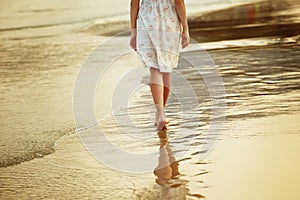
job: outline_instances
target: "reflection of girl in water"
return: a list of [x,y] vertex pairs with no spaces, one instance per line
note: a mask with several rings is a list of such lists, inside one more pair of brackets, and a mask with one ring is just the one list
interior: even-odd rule
[[169,181],[172,179],[177,179],[177,175],[179,175],[180,174],[178,168],[179,163],[178,163],[173,155],[171,148],[170,148],[168,143],[167,132],[165,131],[161,131],[157,133],[160,139],[160,153],[158,165],[154,170],[154,174],[157,176],[156,183],[163,186],[168,186],[175,187],[181,185],[175,184],[173,184]]
[[179,163],[177,162],[169,145],[167,134],[166,130],[157,132],[160,139],[160,147],[159,151],[160,153],[157,167],[154,169],[154,173],[156,177],[157,177],[155,181],[157,184],[151,195],[147,194],[149,197],[149,199],[166,200],[166,199],[179,200],[186,199],[189,197],[204,198],[204,196],[200,194],[191,194],[187,186],[188,181],[180,177],[179,167]]

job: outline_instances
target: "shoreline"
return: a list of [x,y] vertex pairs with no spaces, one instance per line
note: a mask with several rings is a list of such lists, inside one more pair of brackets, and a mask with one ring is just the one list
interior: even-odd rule
[[[2,200],[16,198],[31,198],[35,199],[41,197],[45,199],[109,199],[113,198],[124,199],[157,199],[157,194],[163,195],[167,190],[169,197],[173,196],[175,200],[185,197],[216,199],[226,196],[234,200],[241,199],[250,199],[263,200],[267,197],[278,200],[288,196],[293,200],[300,196],[296,187],[299,177],[297,171],[300,166],[300,162],[297,155],[297,142],[300,136],[300,127],[292,122],[300,120],[300,114],[294,115],[282,115],[252,119],[232,121],[229,128],[224,130],[215,148],[196,168],[192,165],[197,159],[190,159],[179,161],[179,180],[186,185],[174,188],[159,187],[155,183],[155,177],[153,173],[129,174],[108,168],[94,159],[83,146],[77,134],[65,136],[58,144],[57,151],[40,159],[36,159],[13,166],[0,169],[1,184],[0,191]],[[274,128],[265,136],[260,136],[260,131],[269,129],[275,123],[283,120],[287,123],[282,124],[281,129]],[[199,172],[199,166],[203,173],[198,176],[193,176]],[[282,184],[288,183],[282,190]],[[248,127],[256,127],[250,130]],[[269,166],[274,168],[269,170]]]
[[[0,190],[1,198],[6,199],[16,198],[75,199],[157,199],[157,194],[176,196],[180,199],[186,197],[200,199],[204,197],[211,199],[219,199],[227,195],[236,200],[243,198],[254,198],[252,190],[259,190],[256,194],[261,194],[268,197],[281,196],[286,193],[296,196],[294,192],[293,185],[284,191],[277,190],[271,194],[269,190],[280,187],[280,183],[267,187],[269,191],[261,191],[262,185],[257,183],[262,173],[259,169],[266,158],[269,166],[281,160],[284,164],[270,172],[264,180],[264,184],[270,184],[274,182],[272,178],[275,172],[285,174],[287,161],[283,154],[289,155],[293,160],[295,168],[288,168],[290,173],[294,173],[298,168],[297,152],[287,148],[273,149],[278,145],[286,145],[294,148],[300,132],[297,123],[300,117],[296,89],[292,87],[298,80],[295,76],[298,72],[292,73],[295,66],[292,61],[297,62],[296,55],[293,61],[293,56],[289,54],[291,48],[278,45],[275,53],[269,45],[259,49],[251,48],[213,50],[209,52],[216,62],[227,86],[228,104],[227,116],[230,116],[215,149],[203,160],[199,161],[197,153],[201,140],[183,157],[178,159],[181,175],[178,180],[182,184],[178,187],[172,188],[161,187],[155,184],[156,178],[152,172],[140,174],[130,174],[111,169],[95,160],[84,147],[77,134],[67,135],[57,142],[57,150],[52,154],[16,165],[0,168],[0,179],[1,185]],[[113,80],[118,80],[119,75],[137,65],[134,52],[132,54],[120,58],[110,66],[109,73],[114,75]],[[149,148],[158,150],[159,146],[147,146],[131,143],[127,145],[128,141],[123,141],[123,137],[119,137],[116,126],[108,122],[105,128],[112,135],[111,139],[117,143],[123,145],[133,152],[139,152]],[[265,55],[277,54],[277,62],[282,63],[282,68],[269,68],[266,61],[273,60],[265,56],[265,61],[255,55],[260,51]],[[247,88],[256,80],[261,77],[262,81],[251,92],[257,94],[251,102]],[[230,60],[233,54],[247,62],[246,69]],[[147,126],[141,130],[141,134],[151,134],[151,139],[156,141],[155,131]],[[250,64],[255,62],[254,57],[265,64],[251,70]],[[202,115],[206,113],[207,105],[200,100],[199,111]],[[108,85],[112,85],[108,75],[102,87],[111,92]],[[270,102],[275,106],[264,111],[259,105],[264,106],[264,102]],[[175,130],[179,120],[175,117],[170,128]],[[253,182],[248,181],[246,185],[239,183],[240,176]],[[137,99],[147,104],[149,99],[149,95]],[[290,179],[290,174],[288,180],[283,176],[278,177],[283,181],[294,181],[295,176]],[[237,166],[234,173],[232,173],[231,161]],[[290,87],[283,83],[289,83],[281,80],[293,80]],[[245,90],[245,94],[237,94],[234,90]],[[176,104],[170,101],[171,110],[176,108]],[[279,149],[281,157],[275,159],[273,153],[278,154]],[[223,176],[235,181],[224,182]],[[276,87],[286,92],[279,95]],[[105,91],[106,101],[110,101],[109,94]],[[254,196],[258,200],[264,200],[263,196]],[[202,133],[208,127],[204,126],[199,129]],[[289,104],[284,106],[285,98],[289,99]],[[294,53],[297,55],[297,46],[290,45],[295,49]],[[171,145],[174,132],[170,133],[170,138]],[[244,155],[248,155],[249,163],[245,161]],[[242,172],[238,169],[247,169],[246,175]],[[263,115],[249,109],[260,110]],[[259,158],[261,162],[255,163],[255,158]],[[266,89],[270,95],[266,95],[265,91],[259,89]],[[109,105],[105,105],[105,109],[109,110]],[[254,153],[261,153],[260,158]],[[241,189],[242,193],[233,192]],[[289,70],[282,74],[284,68]],[[132,112],[138,116],[139,112]],[[251,168],[247,167],[251,161]],[[200,94],[205,96],[201,89]],[[277,78],[275,83],[273,76]],[[200,127],[194,127],[197,131]],[[242,69],[247,71],[241,73]],[[283,63],[281,57],[285,59]],[[270,66],[274,66],[271,61]],[[248,78],[250,82],[245,82]],[[276,94],[276,99],[272,94]]]
[[[191,38],[200,43],[214,42],[221,41],[241,39],[251,39],[267,37],[280,37],[284,38],[295,37],[299,39],[300,31],[299,27],[300,23],[297,17],[300,13],[300,4],[293,5],[294,0],[285,0],[284,6],[282,6],[282,1],[271,1],[262,0],[251,3],[236,5],[214,11],[202,12],[194,13],[188,17]],[[110,20],[96,20],[94,24],[83,29],[83,32],[93,35],[100,35],[109,37],[113,35],[119,34],[119,36],[130,36],[129,21],[125,20],[117,20],[113,18]],[[239,35],[235,33],[239,31]]]
[[[63,42],[62,46],[73,43],[72,42],[72,40],[80,37],[85,41],[90,41],[90,43],[85,43],[84,41],[84,49],[86,50],[85,54],[87,55],[92,48],[94,48],[97,43],[101,43],[102,40],[103,42],[103,38],[81,34],[74,34],[72,35],[67,35],[63,37],[58,37],[55,41],[55,46],[59,44],[61,42]],[[67,75],[64,75],[65,78],[64,78],[66,82],[67,80],[68,89],[69,87],[68,95],[70,96],[73,94],[69,91],[73,91],[72,86],[74,79],[75,74],[78,69],[79,69],[79,65],[78,63],[73,66],[71,66],[67,63],[65,64],[68,64],[67,69]],[[24,80],[24,72],[21,76],[19,75],[14,77],[14,90],[17,90],[21,92],[26,92],[20,84],[22,84],[21,80],[26,82],[28,85],[27,81],[31,82],[33,81],[29,78],[32,76],[27,77],[26,76]],[[224,56],[228,54],[229,56],[231,51],[235,52],[233,47],[233,50],[232,47],[228,47],[224,48],[225,44],[222,49],[212,49],[208,51],[212,55],[216,55],[217,57],[222,54],[223,51]],[[46,152],[51,152],[52,154],[54,146],[51,146],[51,150],[45,151],[45,149],[40,150],[37,150],[37,154],[32,157],[38,158],[49,153]],[[67,83],[63,81],[60,79],[59,81],[59,77],[54,77],[54,80],[58,80],[58,81],[55,82],[55,85],[63,85]],[[289,44],[281,45],[275,44],[279,46],[277,47],[282,47],[286,46],[286,48],[290,48],[288,47],[297,44],[297,41],[293,41],[293,42]],[[235,49],[236,50],[242,49],[243,51],[251,49],[255,50],[255,47],[246,46],[244,47],[240,47]],[[43,87],[41,88],[30,92],[34,94],[35,92],[38,94],[45,91]],[[59,74],[61,73],[58,71],[62,71],[61,72],[65,71],[63,68],[58,68],[53,71],[53,68],[52,71]],[[42,80],[40,84],[39,80],[37,84],[44,85],[46,86],[45,83],[49,83],[49,80]],[[57,93],[56,89],[50,93],[46,92],[47,96],[53,96],[52,92]],[[66,108],[70,107],[66,104],[65,104],[66,113],[71,113],[71,107],[68,111]],[[55,99],[51,99],[51,107],[56,104]],[[69,116],[70,119],[68,123],[73,125],[73,122]],[[79,53],[78,52],[75,47],[73,55],[74,54]],[[48,43],[41,39],[40,39],[42,44]],[[185,53],[194,53],[192,52],[196,50],[191,49],[191,51]],[[72,128],[68,127],[67,131],[69,134],[69,130],[72,130]],[[67,98],[67,96],[62,96],[57,99],[63,98]],[[76,45],[81,47],[82,42]],[[43,148],[47,145],[38,145]],[[58,67],[60,67],[62,64],[58,62]],[[22,160],[31,160],[27,158],[23,159],[22,157]],[[22,120],[22,124],[23,124],[27,121]],[[126,40],[125,42],[128,40],[125,36],[124,40]],[[47,48],[45,48],[45,53],[47,53]],[[49,141],[46,141],[48,146],[49,146]],[[55,115],[51,116],[54,120]],[[67,60],[70,60],[69,56],[68,56]],[[58,109],[58,108],[54,107],[56,108],[52,112]],[[224,62],[221,60],[217,61],[220,62]],[[32,105],[35,105],[35,102],[33,102]],[[272,46],[265,46],[269,48]],[[63,117],[65,118],[68,116],[66,115]],[[45,116],[41,118],[42,119],[46,118],[45,117]],[[36,134],[35,131],[34,133],[30,133],[32,134]],[[61,53],[65,55],[65,52]],[[78,56],[76,59],[80,59]],[[291,59],[291,62],[293,62],[293,59]],[[75,63],[73,59],[72,63]],[[47,77],[52,77],[48,75],[47,75]],[[32,120],[31,119],[26,120],[28,121]],[[55,119],[56,122],[59,119]],[[39,138],[37,139],[42,139],[43,141],[43,138]],[[13,157],[18,158],[13,155],[12,154]],[[20,161],[16,162],[20,164]],[[40,94],[38,97],[41,98]],[[50,41],[52,40],[48,39],[46,39]],[[33,49],[34,52],[37,51]],[[20,83],[18,79],[19,79],[20,77]],[[215,64],[219,65],[219,63]],[[46,69],[42,69],[43,71]],[[46,122],[42,122],[40,123],[44,123]],[[62,132],[66,132],[65,130]],[[61,134],[60,132],[57,134]],[[21,150],[19,151],[23,151],[25,150]],[[16,164],[15,162],[14,160],[14,164]],[[63,89],[66,91],[68,90]],[[51,50],[51,45],[50,48]],[[80,53],[80,48],[79,51]],[[80,56],[83,57],[85,56]],[[134,57],[133,60],[135,59]]]
[[[229,5],[225,8],[221,7],[216,10],[192,12],[188,17],[190,29],[190,34],[192,38],[201,43],[240,39],[250,39],[258,37],[262,37],[279,36],[284,38],[300,36],[299,21],[296,16],[300,14],[300,4],[296,4],[294,0],[286,0],[283,8],[282,2],[278,0],[272,2],[265,0],[258,0],[251,3],[240,3],[236,5]],[[87,20],[83,22],[72,24],[62,24],[58,26],[44,26],[40,29],[34,28],[24,28],[24,34],[22,37],[22,32],[14,31],[10,33],[6,31],[0,31],[4,34],[2,39],[20,40],[28,38],[42,38],[53,37],[65,34],[69,34],[84,33],[96,36],[109,37],[113,35],[126,36],[130,35],[129,14],[121,14],[111,17],[95,18],[91,21]],[[235,34],[236,30],[241,34]],[[34,35],[39,32],[42,35]],[[64,28],[67,32],[62,32]]]
[[[67,199],[152,199],[167,192],[181,198],[186,197],[200,199],[204,196],[210,199],[220,199],[229,196],[234,200],[249,198],[263,200],[267,197],[275,199],[297,197],[297,171],[300,167],[296,149],[300,131],[298,123],[299,119],[299,49],[300,35],[284,37],[280,35],[267,39],[263,36],[259,41],[255,38],[237,40],[233,39],[216,42],[203,38],[208,42],[202,44],[216,62],[216,66],[222,75],[227,89],[227,123],[220,141],[207,159],[201,161],[197,160],[197,148],[202,144],[201,135],[208,127],[202,124],[209,123],[210,106],[205,83],[190,70],[182,68],[182,73],[188,78],[199,93],[199,108],[194,109],[196,114],[201,114],[200,126],[191,127],[199,132],[196,138],[195,148],[179,160],[182,186],[177,188],[163,188],[156,185],[154,173],[129,174],[110,169],[95,160],[84,148],[73,125],[72,100],[73,89],[77,74],[83,62],[93,49],[108,38],[98,35],[94,35],[82,29],[74,32],[42,38],[22,38],[18,40],[3,40],[2,48],[3,52],[2,69],[4,80],[1,88],[4,92],[3,122],[1,150],[10,159],[22,159],[18,164],[0,167],[0,199],[24,198]],[[139,66],[138,59],[132,51],[131,54],[114,60],[107,77],[103,82],[105,105],[99,100],[96,106],[100,114],[110,113],[109,103],[114,86],[127,71],[126,66]],[[140,135],[150,135],[152,145],[144,146],[139,143],[129,143],[118,135],[117,126],[108,123],[106,129],[112,135],[111,139],[133,152],[142,152],[152,148],[158,150],[158,139],[149,124],[151,116],[145,122],[143,118],[150,113],[132,111],[133,116],[141,121]],[[170,139],[181,125],[193,125],[193,115],[190,122],[181,122],[178,116],[178,105],[175,100],[170,105],[170,117],[172,121]],[[137,109],[150,105],[150,97],[145,89],[145,94],[136,97]],[[34,152],[34,159],[27,161],[21,157]],[[199,50],[191,48],[184,52],[192,54]],[[124,44],[128,42],[128,36],[119,38]],[[49,154],[45,152],[49,148],[53,148],[54,143],[56,149]],[[281,181],[290,183],[290,187],[282,186]],[[184,144],[188,137],[176,142]],[[260,182],[262,175],[266,175],[264,182]],[[295,20],[293,28],[300,23]],[[278,177],[281,182],[277,182],[273,177]],[[240,177],[247,181],[244,185]],[[215,30],[214,36],[221,33]],[[228,33],[238,29],[227,30]],[[93,31],[98,31],[97,25]],[[109,51],[115,50],[115,45]],[[266,192],[275,190],[272,194]],[[259,193],[263,196],[253,196]],[[257,27],[250,28],[255,31]],[[146,87],[147,83],[142,82]]]

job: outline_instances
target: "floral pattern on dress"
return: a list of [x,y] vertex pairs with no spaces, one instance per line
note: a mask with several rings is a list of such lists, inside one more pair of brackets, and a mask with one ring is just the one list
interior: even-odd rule
[[180,37],[180,32],[181,28],[180,24],[175,7],[174,0],[142,0],[139,11],[138,15],[137,24],[137,51],[145,67],[153,67],[158,69],[162,72],[171,72],[173,68],[177,67],[179,57]]

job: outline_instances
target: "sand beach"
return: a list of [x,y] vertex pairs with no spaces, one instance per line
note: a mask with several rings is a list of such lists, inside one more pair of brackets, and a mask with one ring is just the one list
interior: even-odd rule
[[[89,1],[85,3],[76,0],[63,2],[53,0],[46,5],[33,0],[26,3],[14,1],[1,1],[0,30],[1,71],[0,176],[0,199],[164,199],[255,200],[299,199],[300,161],[298,154],[300,142],[300,65],[300,4],[296,1],[229,1],[215,0],[211,2],[187,1],[189,20],[193,42],[188,49],[182,51],[179,66],[173,74],[172,92],[166,111],[170,123],[166,132],[157,132],[153,126],[153,110],[147,70],[143,68],[135,52],[129,49],[128,24],[128,1]],[[78,112],[76,101],[95,110],[93,118]],[[76,96],[77,86],[80,80],[86,80],[86,85],[80,85],[87,95]],[[98,81],[94,91],[89,85],[94,78]],[[93,106],[88,100],[89,91],[93,92]],[[190,62],[200,60],[200,66],[192,66]],[[137,160],[129,159],[128,155],[137,155]],[[78,124],[75,117],[80,118],[84,123]],[[117,8],[108,12],[110,5]],[[225,90],[220,93],[215,88]],[[117,148],[111,150],[109,144]]]

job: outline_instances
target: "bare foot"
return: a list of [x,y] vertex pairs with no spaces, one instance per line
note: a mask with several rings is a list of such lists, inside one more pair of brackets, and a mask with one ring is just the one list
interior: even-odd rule
[[[156,111],[155,116],[155,121],[154,125],[156,128],[158,119],[158,114]],[[165,119],[165,124],[169,124],[169,120]],[[165,130],[167,129],[162,129]]]
[[166,127],[167,122],[166,124],[166,120],[164,116],[165,115],[159,115],[156,122],[156,127],[158,131],[164,130],[168,129]]

